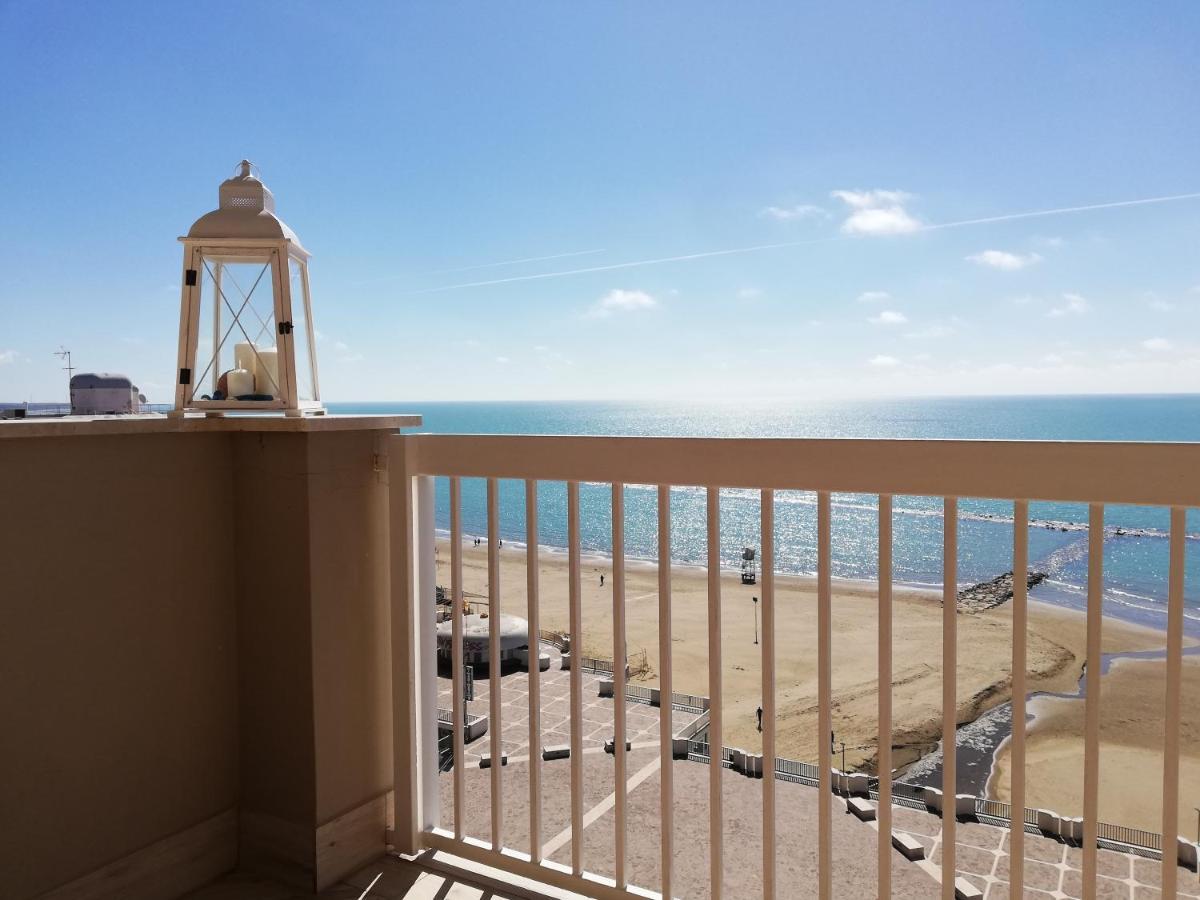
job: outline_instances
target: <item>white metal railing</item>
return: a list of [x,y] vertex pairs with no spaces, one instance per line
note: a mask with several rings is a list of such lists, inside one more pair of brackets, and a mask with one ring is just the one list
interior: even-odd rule
[[[892,495],[943,497],[945,527],[942,670],[944,747],[955,747],[957,504],[961,496],[1014,502],[1014,571],[1027,570],[1029,501],[1081,502],[1089,505],[1087,659],[1100,659],[1104,508],[1107,503],[1170,507],[1167,661],[1162,809],[1163,835],[1177,832],[1185,512],[1200,505],[1200,445],[1115,443],[406,435],[389,438],[388,465],[391,488],[396,847],[407,853],[431,847],[565,888],[603,897],[673,895],[672,704],[660,703],[661,884],[641,887],[626,884],[626,792],[616,791],[614,876],[587,873],[583,851],[582,675],[579,666],[570,671],[570,867],[542,859],[540,753],[529,753],[529,854],[504,846],[502,765],[491,766],[491,842],[487,845],[464,835],[464,766],[453,771],[454,832],[437,828],[436,693],[433,647],[433,522],[433,477],[449,478],[455,753],[462,760],[462,629],[461,478],[487,479],[488,587],[491,609],[499,609],[498,478],[525,481],[528,616],[531,633],[539,634],[537,482],[567,482],[570,644],[582,647],[579,483],[612,483],[614,659],[624,659],[623,485],[658,485],[660,692],[672,697],[670,489],[675,484],[707,488],[709,624],[720,622],[720,488],[759,489],[762,533],[763,900],[776,897],[774,491],[804,490],[817,492],[818,728],[822,736],[831,731],[831,493],[841,492],[879,495],[878,595],[879,771],[891,771],[892,681]],[[1082,879],[1086,896],[1096,892],[1100,665],[1088,665],[1085,698],[1084,806]],[[1011,808],[1025,809],[1026,580],[1013,583],[1013,702]],[[819,895],[832,896],[832,746],[820,738],[817,856]],[[712,765],[709,778],[711,897],[720,900],[723,880],[721,766]],[[885,777],[879,785],[878,896],[891,896],[891,782]],[[721,632],[709,627],[709,744],[722,746]],[[955,897],[955,803],[942,804],[941,896]],[[616,779],[624,785],[626,773],[624,679],[616,678],[614,712]],[[1011,897],[1023,897],[1024,816],[1011,821]],[[491,678],[491,758],[501,757],[500,679]],[[540,741],[538,678],[532,677],[528,696],[531,749]],[[1175,897],[1177,873],[1174,853],[1162,853],[1162,897]],[[943,796],[955,797],[955,753],[943,756]],[[489,669],[499,671],[499,642],[491,642]]]

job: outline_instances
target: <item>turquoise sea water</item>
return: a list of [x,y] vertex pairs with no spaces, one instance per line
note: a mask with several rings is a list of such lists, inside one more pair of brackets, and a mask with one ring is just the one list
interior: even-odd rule
[[[423,431],[445,433],[1084,440],[1200,442],[1200,395],[1125,396],[930,398],[782,405],[715,403],[475,403],[416,402],[328,404],[332,413],[406,412],[424,415]],[[1166,509],[1114,506],[1106,510],[1105,571],[1105,612],[1161,628],[1165,626],[1168,515]],[[1030,565],[1051,575],[1032,596],[1079,609],[1085,604],[1087,509],[1081,504],[1031,503]],[[894,576],[898,582],[932,587],[942,582],[942,500],[934,497],[895,497]],[[989,579],[1011,568],[1012,505],[1006,501],[960,500],[958,580],[963,585]],[[877,499],[872,495],[838,494],[833,498],[833,572],[838,578],[876,577]],[[781,491],[776,496],[776,552],[779,571],[811,574],[816,568],[816,498],[809,492]],[[678,563],[702,564],[706,557],[705,491],[681,486],[672,493],[672,558]],[[743,546],[760,547],[758,492],[733,489],[722,491],[722,563],[736,568]],[[658,555],[655,488],[630,485],[626,497],[626,554],[652,560]],[[581,540],[586,551],[610,553],[610,486],[581,485]],[[543,482],[539,494],[540,543],[556,549],[566,546],[566,489],[562,483]],[[1186,613],[1188,630],[1200,636],[1200,514],[1192,510],[1188,519]],[[500,529],[502,539],[518,543],[525,541],[523,484],[501,482]],[[486,534],[485,489],[481,480],[463,481],[463,529],[468,536]],[[447,487],[438,483],[437,527],[447,529],[449,522]]]

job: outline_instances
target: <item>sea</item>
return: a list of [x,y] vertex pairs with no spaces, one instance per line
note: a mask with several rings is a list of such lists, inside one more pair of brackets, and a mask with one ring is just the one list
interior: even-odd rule
[[[1200,395],[1086,395],[885,399],[794,403],[738,402],[423,402],[328,403],[331,414],[418,413],[424,417],[420,432],[486,434],[929,439],[987,439],[1200,442]],[[1105,513],[1104,614],[1163,629],[1166,623],[1169,512],[1161,507],[1109,506]],[[1031,597],[1078,610],[1086,607],[1087,509],[1083,504],[1038,502],[1030,503],[1029,556],[1031,567],[1049,576],[1031,591]],[[894,497],[894,578],[897,584],[941,588],[943,524],[941,497]],[[964,498],[959,502],[959,587],[988,580],[1012,569],[1012,502]],[[832,571],[835,579],[877,578],[877,496],[835,493],[832,503]],[[776,496],[776,560],[779,573],[816,573],[816,495],[806,491],[779,491]],[[672,561],[680,565],[703,565],[707,555],[706,500],[703,488],[682,486],[672,490]],[[760,548],[758,491],[731,489],[721,491],[721,565],[737,569],[744,548]],[[656,488],[630,484],[626,490],[626,556],[631,559],[657,559]],[[585,553],[611,554],[611,485],[581,484],[581,542]],[[566,485],[544,481],[539,488],[539,545],[563,553],[567,545]],[[1200,638],[1200,510],[1188,513],[1185,589],[1185,630]],[[518,545],[526,540],[523,483],[500,482],[499,538]],[[462,480],[462,525],[465,536],[486,536],[485,485],[481,479]],[[448,485],[437,479],[436,526],[443,533],[449,529]]]

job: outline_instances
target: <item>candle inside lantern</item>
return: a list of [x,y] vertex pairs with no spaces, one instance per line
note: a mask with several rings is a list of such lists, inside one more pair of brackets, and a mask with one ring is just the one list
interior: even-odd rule
[[258,367],[256,371],[256,378],[257,394],[264,395],[279,396],[281,389],[278,372],[278,354],[277,347],[258,349]]
[[236,368],[226,373],[227,397],[234,398],[255,393],[255,378],[252,372],[244,368]]
[[[253,376],[256,372],[257,366],[256,350],[255,346],[251,341],[237,343],[234,348],[235,369],[245,370]],[[252,390],[245,393],[254,393]]]

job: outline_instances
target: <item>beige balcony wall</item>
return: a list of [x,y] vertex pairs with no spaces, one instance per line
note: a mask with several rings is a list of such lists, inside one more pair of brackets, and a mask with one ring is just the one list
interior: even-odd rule
[[348,419],[320,420],[140,420],[0,424],[0,803],[0,895],[17,898],[170,898],[238,865],[307,888],[324,886],[382,852],[392,778],[387,472],[380,471],[386,434],[419,418]]
[[[233,504],[229,434],[161,434],[0,440],[0,607],[3,611],[0,633],[0,864],[6,897],[29,897],[71,881],[150,844],[205,822],[235,807],[238,792],[237,639],[231,519]],[[232,819],[211,831],[217,862],[234,864]]]

